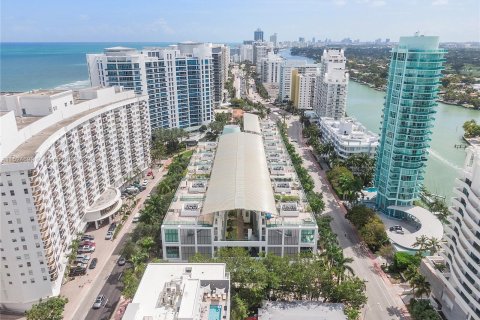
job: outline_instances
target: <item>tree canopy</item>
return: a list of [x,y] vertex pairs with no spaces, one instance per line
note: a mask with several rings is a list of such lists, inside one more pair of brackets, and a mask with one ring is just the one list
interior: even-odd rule
[[44,301],[40,301],[38,304],[34,304],[30,310],[26,311],[26,316],[27,320],[62,320],[63,316],[64,308],[69,299],[62,297],[54,297],[48,299]]

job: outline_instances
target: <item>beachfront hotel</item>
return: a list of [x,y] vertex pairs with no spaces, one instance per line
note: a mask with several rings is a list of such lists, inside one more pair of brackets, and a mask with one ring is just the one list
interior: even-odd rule
[[1,95],[0,111],[1,139],[0,169],[1,211],[0,223],[1,233],[0,253],[1,259],[1,273],[0,307],[15,311],[24,311],[42,299],[59,294],[70,250],[69,246],[78,234],[86,229],[87,225],[97,226],[109,222],[122,204],[119,187],[129,178],[145,170],[150,164],[150,133],[147,97],[137,95],[132,91],[125,91],[119,87],[85,89],[77,92],[67,91],[43,90]]
[[[158,128],[182,128],[188,130],[198,129],[202,125],[210,123],[214,117],[213,111],[214,97],[221,99],[222,75],[214,76],[214,72],[224,72],[223,59],[216,51],[215,60],[218,64],[214,68],[214,59],[212,55],[212,45],[207,43],[184,42],[167,48],[146,48],[140,51],[131,48],[119,47],[106,48],[102,54],[87,54],[87,59],[90,81],[92,86],[121,86],[138,94],[147,95],[152,130]],[[218,80],[219,87],[215,89],[214,78]]]
[[226,270],[225,263],[149,263],[146,269],[133,299],[128,305],[122,319],[127,320],[144,320],[148,319],[163,320],[230,320],[230,275]]
[[[444,249],[441,256],[428,257],[422,261],[421,272],[426,275],[432,287],[432,295],[435,299],[435,304],[442,312],[445,317],[450,320],[459,319],[480,319],[480,146],[474,145],[466,149],[466,157],[464,167],[455,182],[454,195],[451,201],[449,223],[445,226],[446,234],[443,245]],[[442,270],[439,266],[446,266]]]
[[378,143],[378,136],[368,130],[359,122],[356,119],[345,117],[339,120],[336,120],[332,118],[322,117],[318,124],[321,133],[322,141],[325,143],[330,143],[334,146],[336,154],[342,159],[346,159],[355,154],[367,154],[373,158],[375,154]]
[[439,48],[439,38],[434,36],[417,36],[401,37],[398,45],[392,49],[386,96],[381,123],[380,142],[377,151],[376,171],[374,183],[378,190],[376,201],[377,208],[386,214],[400,218],[404,216],[400,210],[389,209],[390,206],[410,207],[414,200],[418,199],[420,189],[423,184],[425,167],[434,118],[439,83],[445,51]]
[[163,259],[171,261],[186,261],[198,252],[212,258],[218,249],[225,247],[245,247],[253,257],[262,252],[283,256],[317,251],[318,229],[315,218],[311,212],[305,195],[277,128],[272,121],[259,121],[258,116],[248,114],[244,119],[244,132],[223,133],[218,142],[200,142],[188,167],[186,177],[181,181],[161,227],[163,250]]

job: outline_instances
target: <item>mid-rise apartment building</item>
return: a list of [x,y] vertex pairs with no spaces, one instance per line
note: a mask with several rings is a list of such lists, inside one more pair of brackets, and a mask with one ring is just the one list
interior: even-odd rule
[[[147,95],[152,129],[161,128],[174,128],[195,129],[212,121],[213,117],[214,89],[214,70],[211,45],[203,43],[184,42],[167,48],[146,48],[141,51],[129,48],[119,47],[108,48],[101,54],[87,54],[90,81],[92,86],[121,86],[136,93]],[[223,68],[219,68],[215,71],[221,72]]]
[[285,60],[280,66],[279,91],[278,97],[281,101],[288,100],[293,101],[295,94],[295,84],[296,78],[291,76],[294,71],[298,74],[316,74],[318,66],[317,64],[307,64],[307,62],[303,60]]
[[314,103],[315,86],[316,80],[317,70],[316,65],[312,66],[304,67],[300,67],[292,69],[291,80],[291,100],[295,108],[302,109],[313,109]]
[[260,74],[262,59],[267,57],[269,52],[273,52],[273,47],[272,43],[268,42],[260,41],[255,41],[253,44],[253,63],[256,67],[257,73]]
[[396,215],[396,210],[388,210],[388,206],[410,206],[418,197],[424,178],[425,166],[434,118],[438,88],[442,74],[445,50],[439,48],[439,38],[432,36],[415,36],[411,37],[401,37],[397,46],[392,49],[386,96],[381,124],[380,142],[377,154],[375,184],[378,190],[376,201],[378,208],[388,214]]
[[357,154],[367,154],[372,157],[374,157],[378,143],[378,136],[372,132],[368,131],[361,123],[352,118],[345,117],[339,120],[336,120],[332,118],[321,117],[318,125],[320,130],[322,139],[324,143],[330,143],[334,146],[336,154],[343,159],[346,159],[351,156]]
[[150,131],[147,98],[118,87],[85,89],[78,92],[46,90],[1,95],[1,143],[0,168],[1,214],[0,219],[1,237],[0,306],[4,309],[24,311],[39,300],[59,294],[70,250],[69,246],[79,232],[83,232],[88,224],[95,226],[109,222],[122,204],[119,188],[127,178],[137,175],[150,165]]
[[460,177],[455,181],[454,196],[451,201],[449,223],[444,225],[446,234],[443,245],[444,250],[440,256],[428,257],[422,261],[421,270],[426,276],[431,285],[432,293],[437,308],[441,310],[444,316],[450,320],[459,319],[480,320],[480,314],[480,145],[474,145],[466,149],[466,157],[464,167],[460,173]]
[[347,98],[347,90],[349,77],[345,67],[346,61],[343,49],[325,49],[322,56],[318,74],[315,84],[314,105],[314,109],[318,117],[330,117],[336,119],[342,118],[345,114]]
[[315,253],[317,249],[318,231],[314,216],[309,210],[306,197],[275,124],[269,120],[259,123],[258,116],[251,115],[244,118],[245,132],[237,132],[222,134],[218,143],[212,142],[199,143],[196,152],[192,157],[185,179],[180,184],[161,227],[164,259],[172,261],[186,261],[198,252],[212,258],[221,247],[245,247],[254,257],[263,252],[280,256],[295,255],[306,251]]
[[244,44],[240,46],[240,62],[248,61],[253,63],[253,45],[251,44]]
[[226,270],[225,263],[151,263],[147,266],[137,290],[133,299],[128,305],[122,319],[127,320],[145,320],[150,319],[167,320],[195,320],[230,319],[230,301],[231,297],[230,284],[230,275]]
[[279,84],[280,74],[280,67],[285,59],[277,55],[272,52],[268,52],[267,56],[264,58],[262,58],[260,63],[261,67],[259,74],[261,77],[261,81],[265,83],[272,84]]

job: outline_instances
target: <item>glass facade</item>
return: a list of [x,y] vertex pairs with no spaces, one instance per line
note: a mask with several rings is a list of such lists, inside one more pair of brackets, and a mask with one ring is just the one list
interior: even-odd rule
[[377,157],[375,179],[375,185],[378,189],[376,204],[379,209],[388,214],[396,214],[387,210],[388,206],[394,205],[405,206],[412,205],[413,201],[417,199],[424,180],[424,170],[434,118],[439,82],[444,58],[445,50],[438,48],[438,37],[415,36],[401,38],[398,46],[392,49],[386,95],[381,125],[380,142],[377,151]]

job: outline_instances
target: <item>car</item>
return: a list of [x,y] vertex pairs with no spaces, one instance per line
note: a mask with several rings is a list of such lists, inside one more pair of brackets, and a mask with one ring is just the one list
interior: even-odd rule
[[81,239],[83,242],[84,240],[93,241],[95,239],[93,235],[86,234],[82,236]]
[[81,242],[80,242],[79,246],[83,246],[87,245],[95,247],[96,246],[95,242],[91,241],[83,241]]
[[117,264],[120,266],[122,266],[126,264],[126,259],[122,256],[118,259]]
[[71,269],[70,270],[69,276],[74,277],[74,276],[85,275],[86,273],[86,269],[82,267],[76,267],[76,266]]
[[86,253],[93,252],[95,251],[95,247],[93,247],[95,246],[85,245],[81,247],[78,250],[79,253]]
[[139,222],[141,213],[139,212],[137,212],[134,217],[133,216],[132,222],[135,223]]
[[76,259],[81,260],[88,261],[90,260],[90,256],[86,254],[80,254],[76,256]]
[[98,261],[98,259],[97,258],[93,258],[91,262],[90,261],[89,269],[95,269],[96,265]]
[[139,189],[135,186],[129,186],[131,187],[127,187],[125,190],[128,194],[132,194],[140,192],[139,191]]
[[101,308],[105,301],[105,296],[102,294],[100,294],[96,299],[92,307],[93,309],[97,309]]
[[139,185],[138,187],[139,191],[143,191],[147,188],[143,185]]
[[144,179],[146,180],[143,180],[142,185],[143,186],[147,186],[148,184],[148,180]]
[[113,237],[113,233],[112,231],[108,231],[105,237],[105,240],[111,240]]
[[116,228],[116,224],[114,221],[109,227],[108,231],[112,231],[113,232]]

